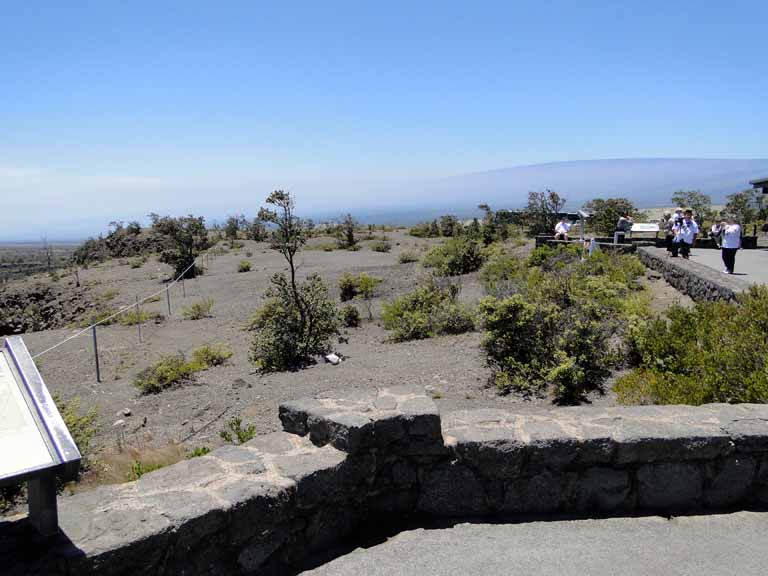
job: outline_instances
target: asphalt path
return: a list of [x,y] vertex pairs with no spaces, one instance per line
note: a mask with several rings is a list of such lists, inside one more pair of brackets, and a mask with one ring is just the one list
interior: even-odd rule
[[[768,250],[762,249],[755,250],[739,250],[736,255],[735,272],[735,276],[740,279],[752,283],[768,284]],[[719,271],[723,271],[724,267],[719,250],[703,249],[694,249],[691,253],[691,260],[707,266]]]
[[367,549],[357,549],[305,574],[317,576],[453,576],[527,575],[546,576],[633,576],[637,575],[692,576],[722,575],[761,576],[768,574],[768,513],[739,512],[732,514],[667,518],[658,517],[620,518],[533,522],[513,524],[462,524],[440,529],[419,529],[402,532],[383,543]]

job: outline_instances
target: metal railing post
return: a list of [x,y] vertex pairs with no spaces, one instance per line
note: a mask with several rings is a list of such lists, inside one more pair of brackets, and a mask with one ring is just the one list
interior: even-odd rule
[[136,299],[136,309],[137,321],[138,333],[139,343],[142,343],[141,320],[141,314],[139,300],[137,294]]
[[100,367],[98,349],[96,325],[95,324],[92,328],[93,343],[94,351],[96,372],[96,376],[97,382],[101,383],[100,372]]

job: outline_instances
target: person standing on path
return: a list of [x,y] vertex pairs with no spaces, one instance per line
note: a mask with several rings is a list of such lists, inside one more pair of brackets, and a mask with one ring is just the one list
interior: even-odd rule
[[689,258],[691,248],[695,241],[696,237],[699,232],[699,228],[697,224],[693,219],[692,210],[685,210],[683,220],[675,226],[675,237],[673,243],[673,257],[677,256],[677,251],[685,259]]
[[726,221],[722,223],[721,228],[722,247],[721,251],[722,255],[722,259],[725,266],[724,273],[729,274],[734,274],[736,252],[741,246],[741,226],[735,222],[735,218],[730,214]]

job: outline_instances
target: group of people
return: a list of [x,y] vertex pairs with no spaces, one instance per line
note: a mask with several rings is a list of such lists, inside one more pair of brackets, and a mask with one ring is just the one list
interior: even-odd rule
[[[665,247],[672,257],[680,256],[685,259],[689,259],[691,250],[700,231],[699,226],[694,219],[692,210],[675,209],[674,214],[665,211],[662,226],[665,236]],[[742,229],[731,214],[720,222],[715,224],[711,227],[709,235],[720,249],[724,266],[723,272],[727,274],[734,274],[736,252],[741,246]],[[568,241],[571,224],[564,216],[555,226],[555,240]],[[619,239],[632,228],[633,220],[628,214],[623,214],[617,223],[615,236],[618,235]]]
[[[665,247],[672,257],[682,256],[685,260],[689,258],[691,250],[700,231],[699,226],[694,219],[692,211],[677,208],[673,214],[668,212],[664,213],[663,229],[665,233]],[[721,251],[724,268],[723,272],[727,274],[734,274],[736,252],[741,246],[741,227],[730,214],[722,221],[713,225],[710,231],[710,236]]]

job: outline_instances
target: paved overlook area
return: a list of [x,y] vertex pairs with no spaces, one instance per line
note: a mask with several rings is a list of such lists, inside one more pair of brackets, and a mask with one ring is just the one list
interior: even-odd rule
[[[741,250],[737,252],[735,272],[734,277],[751,284],[768,284],[768,250],[764,249],[756,249],[754,250]],[[720,250],[710,250],[698,249],[691,252],[691,261],[702,264],[721,273],[724,268]]]
[[402,532],[386,542],[370,548],[361,548],[313,570],[301,574],[308,576],[522,576],[645,576],[649,575],[684,576],[736,575],[743,576],[764,576],[768,569],[768,513],[739,512],[731,514],[666,518],[654,517],[570,520],[508,524],[463,524],[441,529],[419,529]]
[[[103,487],[60,499],[61,536],[52,542],[36,543],[22,520],[0,523],[0,554],[4,575],[70,576],[74,574],[122,575],[286,575],[322,566],[380,524],[394,533],[410,527],[471,520],[508,523],[502,526],[459,527],[443,531],[406,532],[370,553],[394,556],[406,572],[381,571],[385,560],[354,553],[324,566],[325,574],[348,573],[344,563],[354,560],[376,564],[379,572],[360,570],[372,574],[514,574],[513,567],[548,565],[551,574],[567,573],[559,567],[584,568],[584,575],[614,561],[615,574],[633,573],[621,569],[622,548],[636,565],[651,568],[645,573],[682,574],[754,573],[751,562],[765,552],[768,536],[763,515],[721,517],[708,524],[694,518],[679,531],[659,519],[624,519],[634,516],[676,516],[752,510],[768,505],[768,405],[659,406],[549,409],[523,414],[495,409],[465,410],[441,416],[434,402],[418,387],[390,387],[358,394],[291,401],[279,407],[284,432],[261,436],[241,446],[227,446],[145,475],[135,482]],[[658,569],[662,561],[677,558],[687,571],[701,561],[698,573]],[[610,518],[616,521],[524,522],[535,518]],[[715,543],[728,553],[727,565],[715,555]],[[440,563],[412,572],[431,557]],[[646,561],[640,553],[650,549],[657,555]],[[742,566],[743,571],[722,571],[723,566]],[[497,570],[505,557],[510,563],[506,570]]]

